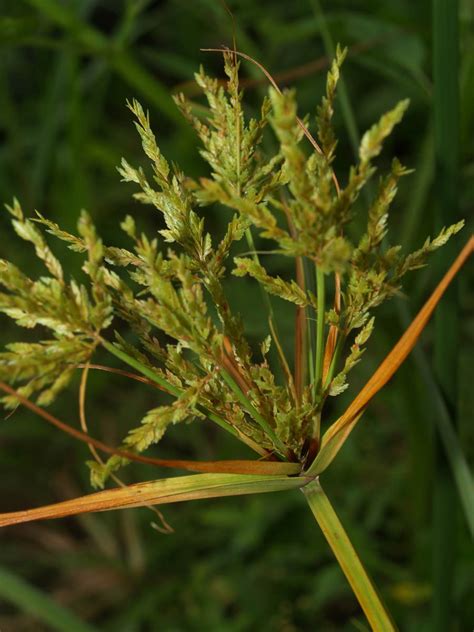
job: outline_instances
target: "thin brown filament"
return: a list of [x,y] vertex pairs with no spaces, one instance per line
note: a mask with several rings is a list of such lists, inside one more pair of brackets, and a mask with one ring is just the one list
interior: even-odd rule
[[[239,56],[256,65],[264,74],[270,83],[281,96],[282,92],[278,85],[268,70],[259,62],[250,56],[242,52],[236,50],[232,50],[225,46],[221,48],[207,48],[199,49],[203,52],[230,52],[235,55]],[[296,117],[297,122],[303,133],[317,152],[322,155],[323,153],[321,148],[308,129],[300,118]],[[340,195],[340,187],[334,170],[332,170],[332,177],[337,194]]]
[[[280,84],[289,82],[303,78],[322,71],[330,66],[331,60],[326,54],[311,61],[293,67],[287,70],[276,73],[273,76],[274,80]],[[385,44],[387,39],[379,38],[375,38],[364,42],[357,43],[350,47],[349,55],[356,55],[366,51],[380,44]],[[173,93],[183,92],[189,97],[199,94],[201,90],[194,81],[184,81],[173,86]],[[261,78],[244,78],[239,82],[242,88],[247,90],[255,88],[266,83],[267,77]],[[218,85],[223,87],[227,84],[227,80],[219,79],[217,81]]]
[[[103,371],[123,376],[149,385],[165,393],[169,393],[169,391],[148,378],[141,376],[137,374],[120,369],[110,367],[91,363],[89,364],[89,368]],[[245,444],[264,458],[271,455],[248,437],[236,428],[239,437]],[[86,364],[79,364],[77,368],[84,368]]]
[[[338,339],[339,335],[344,335],[336,325],[331,325],[328,334],[325,346],[323,365],[323,371],[322,382],[325,383],[333,357]],[[339,273],[335,273],[335,286],[334,309],[337,314],[339,314],[341,309],[341,279]]]
[[206,472],[252,474],[288,474],[297,473],[295,464],[280,462],[241,460],[207,461],[197,461],[177,459],[157,459],[140,455],[124,450],[114,448],[63,422],[50,413],[35,404],[4,382],[0,381],[0,390],[16,398],[20,403],[55,427],[75,438],[87,444],[91,444],[98,449],[108,454],[117,455],[127,459],[159,467],[189,470],[195,472]]
[[234,15],[225,0],[220,0],[221,3],[231,20],[232,24],[232,38],[234,53],[236,50],[236,21]]
[[[79,415],[82,430],[89,436],[89,433],[85,409],[87,384],[89,370],[91,365],[87,362],[84,366],[81,378],[79,392]],[[153,528],[161,533],[166,534],[174,533],[174,529],[169,525],[161,511],[151,505],[145,505],[145,507],[154,513],[161,524],[152,523]],[[97,451],[94,445],[89,443],[88,446],[97,463],[102,466],[105,466],[105,463]],[[125,488],[126,484],[115,474],[111,472],[110,476],[117,486]]]

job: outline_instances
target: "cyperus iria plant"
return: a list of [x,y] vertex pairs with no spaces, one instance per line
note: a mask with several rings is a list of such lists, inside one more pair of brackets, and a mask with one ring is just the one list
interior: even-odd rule
[[[332,125],[335,90],[345,53],[339,50],[328,74],[326,92],[316,113],[316,141],[298,116],[295,95],[272,87],[263,102],[259,119],[246,120],[239,88],[237,54],[225,51],[226,87],[201,71],[195,76],[208,101],[208,116],[199,118],[182,94],[175,101],[197,133],[210,173],[197,181],[187,177],[161,154],[144,109],[135,100],[129,105],[151,169],[135,168],[124,159],[119,170],[123,180],[136,186],[135,198],[160,212],[165,226],[157,237],[138,233],[133,217],[127,216],[120,225],[132,243],[129,250],[103,244],[87,212],[80,215],[77,234],[69,234],[41,215],[27,220],[17,200],[8,208],[17,235],[32,244],[48,272],[34,281],[8,261],[0,260],[0,310],[25,328],[41,327],[41,341],[11,343],[0,355],[0,384],[7,409],[22,404],[89,444],[96,458],[88,463],[93,486],[102,488],[110,478],[117,481],[117,471],[134,460],[201,473],[110,489],[48,507],[0,515],[0,526],[85,512],[231,495],[301,488],[374,630],[396,629],[319,483],[319,476],[329,466],[376,392],[387,382],[409,353],[447,286],[472,251],[472,238],[414,321],[360,393],[336,422],[325,417],[326,401],[348,388],[348,374],[360,360],[374,327],[374,309],[397,292],[406,273],[424,265],[428,255],[461,229],[462,223],[449,227],[410,255],[387,243],[387,217],[400,180],[408,170],[395,158],[388,173],[382,176],[366,214],[366,232],[354,243],[346,230],[363,187],[374,175],[383,141],[401,120],[408,103],[401,101],[362,136],[358,160],[341,187],[333,170],[336,140]],[[157,393],[157,405],[125,436],[121,449],[110,448],[88,434],[82,406],[82,432],[68,426],[43,409],[65,389],[78,368],[84,370],[80,396],[83,404],[86,376],[97,347],[104,347],[148,383],[167,393],[168,399]],[[199,462],[155,459],[141,454],[162,439],[169,425],[192,421],[214,423],[244,443],[259,456],[254,460]],[[268,317],[269,331],[257,350],[246,338],[239,314],[232,312],[223,287],[227,275],[250,276],[263,292],[262,316]],[[83,268],[89,280],[89,288],[68,278],[46,241],[42,228],[85,257]],[[286,358],[268,295],[293,303],[295,312],[294,359]],[[253,246],[254,233],[267,240],[272,253],[293,260],[295,273],[291,280],[270,276]],[[212,204],[229,218],[224,236],[209,235],[201,209]],[[273,156],[264,152],[263,136],[273,132],[277,148]],[[234,244],[246,239],[249,256],[234,256]],[[281,367],[272,367],[267,353],[273,344]],[[105,462],[97,450],[112,454]]]

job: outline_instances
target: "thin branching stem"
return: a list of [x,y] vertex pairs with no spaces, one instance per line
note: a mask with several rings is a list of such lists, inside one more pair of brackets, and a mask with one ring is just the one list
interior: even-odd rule
[[323,393],[327,389],[333,379],[342,350],[345,340],[343,333],[339,331],[338,337],[327,375],[324,382],[322,389]]
[[[270,297],[259,282],[259,287],[267,313],[270,332],[276,348],[280,364],[287,381],[288,388],[295,400],[296,398],[293,381],[289,372],[288,366],[288,362],[284,353],[282,345],[280,341],[280,335],[278,329],[278,325],[276,321]],[[251,230],[249,227],[245,232],[246,238],[252,257],[257,264],[260,265],[260,259],[256,250]]]
[[[79,416],[81,427],[85,434],[89,434],[86,412],[86,397],[88,377],[91,366],[89,363],[86,363],[83,368],[81,377],[78,400],[79,406]],[[161,525],[153,523],[154,528],[160,532],[166,534],[174,533],[174,529],[169,525],[161,511],[151,505],[146,505],[146,508],[150,510],[160,521]],[[104,467],[105,463],[95,446],[91,443],[88,443],[88,447],[95,460],[100,466]],[[110,476],[117,486],[124,488],[127,486],[113,471]]]
[[316,395],[321,389],[321,385],[324,354],[324,338],[325,316],[325,280],[324,273],[319,266],[316,269],[317,299],[317,308],[316,339],[315,373],[313,387],[313,393]]
[[[301,402],[302,395],[306,380],[307,368],[306,364],[307,360],[307,341],[308,335],[306,319],[306,309],[303,305],[296,307],[295,330],[294,373],[295,399],[297,403]],[[295,257],[296,282],[301,289],[306,293],[306,283],[303,257]],[[291,235],[296,241],[298,237],[298,233],[293,223],[290,210],[283,195],[281,195],[282,208],[283,208]]]
[[239,387],[230,374],[224,369],[222,369],[221,374],[224,380],[244,407],[244,408],[257,423],[269,438],[273,441],[281,456],[285,457],[286,449],[284,445],[260,413]]
[[[159,385],[165,390],[174,396],[178,397],[182,394],[182,390],[176,387],[134,358],[130,356],[115,345],[104,339],[101,339],[102,345],[112,354],[134,368]],[[211,411],[206,411],[207,416],[221,427],[240,439],[244,436],[223,419]]]

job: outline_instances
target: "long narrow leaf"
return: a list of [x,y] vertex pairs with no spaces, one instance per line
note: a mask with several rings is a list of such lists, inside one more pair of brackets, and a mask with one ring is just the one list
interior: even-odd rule
[[[434,422],[437,427],[449,463],[466,520],[472,538],[474,539],[474,478],[462,449],[460,441],[454,427],[453,421],[445,401],[435,380],[430,366],[424,354],[420,348],[414,348],[414,357],[416,365],[425,384],[434,408]],[[401,319],[409,321],[408,308],[404,304],[400,306]]]
[[325,433],[322,440],[320,452],[308,471],[312,474],[320,474],[332,462],[369,403],[378,392],[391,378],[412,350],[437,305],[450,283],[474,250],[474,237],[471,237],[432,294],[405,332],[363,388],[355,398],[341,417],[337,419]]
[[[460,119],[460,4],[459,0],[432,0],[432,24],[433,122],[435,173],[434,189],[436,197],[435,212],[435,226],[441,226],[460,217],[460,196],[459,191],[461,182]],[[432,595],[431,632],[443,632],[452,626],[456,617],[454,582],[458,574],[457,527],[454,517],[457,509],[454,480],[443,446],[445,436],[437,432],[433,446],[432,531],[431,547],[432,563]],[[456,424],[458,415],[458,376],[460,308],[457,288],[452,286],[436,316],[433,359],[435,377]],[[448,253],[452,251],[453,243],[448,246]]]
[[156,77],[152,75],[132,57],[128,50],[119,49],[110,54],[111,42],[98,30],[79,19],[66,3],[55,0],[28,0],[28,3],[53,22],[61,27],[90,52],[104,57],[115,71],[131,86],[138,91],[165,116],[176,124],[183,125],[183,119],[174,105],[167,89]]
[[28,510],[0,514],[0,527],[26,522],[86,513],[187,501],[200,499],[270,492],[301,488],[313,479],[309,477],[264,476],[232,474],[198,474],[146,482],[87,495],[79,498]]
[[50,597],[14,574],[3,568],[0,568],[0,599],[4,602],[8,602],[18,607],[22,613],[27,613],[48,626],[48,629],[60,632],[94,632],[95,628],[90,626],[76,617],[76,615],[58,604]]

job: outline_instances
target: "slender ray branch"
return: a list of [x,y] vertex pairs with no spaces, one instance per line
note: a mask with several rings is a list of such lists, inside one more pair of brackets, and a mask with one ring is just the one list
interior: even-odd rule
[[159,459],[147,457],[117,448],[114,448],[63,422],[44,409],[35,404],[4,382],[0,381],[0,390],[14,397],[23,405],[55,427],[86,444],[91,444],[105,453],[119,456],[134,461],[154,466],[188,470],[195,472],[258,474],[272,475],[277,474],[290,475],[300,473],[300,464],[271,461],[234,460],[222,461],[196,461],[180,459]]
[[321,385],[323,365],[324,355],[324,338],[325,316],[325,280],[324,273],[319,266],[316,270],[317,296],[317,310],[316,341],[315,374],[313,386],[313,391],[315,395],[321,390]]
[[[86,395],[89,370],[91,368],[88,362],[83,368],[79,391],[79,414],[81,427],[85,434],[89,434],[86,413]],[[174,529],[169,524],[160,510],[150,504],[145,506],[160,520],[161,526],[153,522],[153,527],[162,533],[167,534],[173,533]],[[105,466],[105,462],[101,457],[93,444],[89,443],[88,446],[96,462],[101,466]],[[109,475],[118,487],[125,488],[126,484],[113,472]]]

